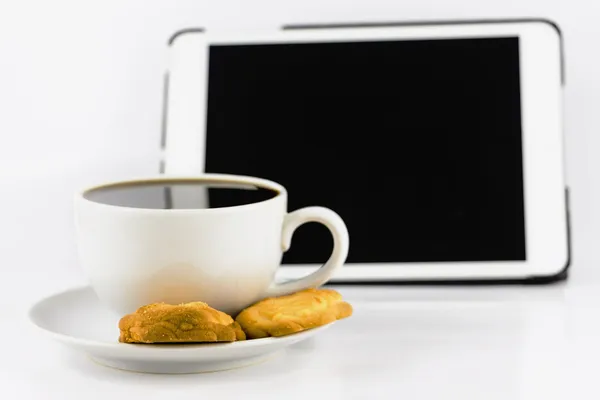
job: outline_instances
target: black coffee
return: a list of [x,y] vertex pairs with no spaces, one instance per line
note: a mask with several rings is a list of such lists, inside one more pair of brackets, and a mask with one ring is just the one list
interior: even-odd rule
[[279,192],[272,190],[244,183],[238,183],[199,181],[189,180],[191,181],[166,181],[123,183],[105,186],[88,191],[83,195],[87,199],[99,203],[117,206],[151,209],[199,209],[229,207],[249,204],[264,201],[276,196]]

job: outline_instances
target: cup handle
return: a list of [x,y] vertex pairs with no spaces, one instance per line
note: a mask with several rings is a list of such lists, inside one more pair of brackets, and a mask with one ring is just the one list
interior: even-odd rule
[[266,293],[268,297],[280,296],[293,293],[308,288],[320,286],[329,280],[339,268],[341,268],[347,258],[349,247],[349,236],[347,228],[344,222],[338,214],[331,210],[323,207],[306,207],[287,214],[284,219],[282,234],[282,245],[284,253],[290,248],[292,236],[296,229],[301,225],[310,222],[317,222],[326,226],[331,232],[333,239],[333,250],[331,255],[325,264],[316,271],[305,277],[295,280],[283,283],[273,283]]

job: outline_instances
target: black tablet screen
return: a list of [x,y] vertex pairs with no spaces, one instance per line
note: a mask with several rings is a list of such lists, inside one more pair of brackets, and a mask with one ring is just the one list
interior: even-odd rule
[[[350,234],[349,263],[526,260],[525,237],[518,38],[488,38],[402,41],[236,45],[210,46],[207,128],[206,171],[260,176],[282,183],[289,191],[289,211],[314,204],[334,209],[346,221]],[[309,223],[297,229],[290,251],[284,255],[284,264],[323,263],[331,252],[332,239],[324,226]],[[215,206],[228,200],[215,195],[209,199]]]

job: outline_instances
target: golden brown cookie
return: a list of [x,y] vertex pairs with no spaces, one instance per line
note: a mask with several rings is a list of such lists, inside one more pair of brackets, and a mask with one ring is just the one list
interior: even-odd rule
[[178,305],[171,305],[163,303],[156,303],[140,307],[136,312],[124,316],[119,323],[120,334],[119,341],[126,343],[174,343],[197,342],[230,342],[238,340],[245,340],[245,335],[238,323],[235,322],[231,316],[210,307],[205,303],[199,301]]
[[236,321],[240,324],[249,339],[260,338],[271,336],[282,336],[321,326],[351,316],[353,310],[350,304],[342,300],[342,296],[336,290],[326,289],[308,289],[289,295],[264,299],[245,309],[236,317]]

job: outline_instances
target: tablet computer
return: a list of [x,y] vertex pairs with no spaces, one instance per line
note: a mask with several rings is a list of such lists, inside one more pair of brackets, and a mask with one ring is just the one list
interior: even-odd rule
[[[307,26],[270,32],[211,33],[198,28],[179,32],[169,41],[169,64],[166,85],[162,172],[173,175],[212,172],[259,176],[280,182],[289,190],[289,211],[309,205],[322,205],[337,211],[349,227],[351,242],[347,263],[333,280],[339,282],[375,282],[542,281],[563,278],[569,262],[568,218],[563,153],[562,108],[563,73],[561,36],[555,25],[544,21],[486,21],[363,26]],[[330,253],[332,242],[326,229],[316,224],[307,224],[296,231],[291,249],[283,256],[282,277],[291,279],[304,275],[321,266]]]

